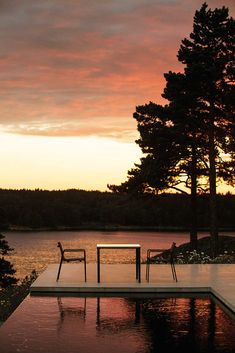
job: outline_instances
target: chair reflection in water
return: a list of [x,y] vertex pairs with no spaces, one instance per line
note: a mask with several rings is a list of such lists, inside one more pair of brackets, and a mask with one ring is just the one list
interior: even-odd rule
[[[65,262],[69,263],[70,262],[84,262],[84,269],[85,281],[87,280],[86,271],[86,251],[83,249],[64,249],[61,243],[59,242],[58,241],[57,247],[59,247],[61,255],[61,258],[58,271],[57,277],[57,281],[59,280],[61,269],[62,263]],[[75,253],[81,254],[80,256],[72,257],[67,257],[66,254],[72,254]]]
[[[177,243],[173,242],[170,249],[148,249],[147,252],[146,272],[146,279],[149,283],[150,273],[150,265],[153,264],[166,263],[170,263],[172,272],[173,280],[178,281],[176,272],[175,268],[174,259],[174,254],[176,246],[176,244]],[[154,261],[151,256],[153,255],[153,254],[161,256],[161,260],[161,262],[156,262],[156,258]],[[161,255],[163,254],[161,253],[164,253],[162,257]]]
[[[86,318],[86,297],[74,297],[68,296],[70,297],[64,297],[58,296],[57,298],[57,302],[60,315],[60,319],[58,325],[58,330],[61,330],[65,321],[70,322],[71,324],[71,320],[76,320],[74,321],[78,326],[79,322],[84,322]],[[69,320],[64,320],[67,318]]]

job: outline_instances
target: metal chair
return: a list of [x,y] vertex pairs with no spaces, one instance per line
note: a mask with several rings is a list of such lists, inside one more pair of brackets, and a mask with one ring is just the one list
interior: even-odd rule
[[173,279],[177,282],[178,281],[176,272],[175,268],[174,259],[174,251],[176,247],[176,243],[174,241],[170,249],[148,249],[147,252],[146,272],[146,279],[149,283],[150,271],[150,264],[157,264],[151,261],[151,254],[159,254],[159,255],[164,252],[167,256],[162,258],[161,264],[162,263],[170,263],[172,272]]
[[[62,263],[65,262],[70,262],[77,261],[81,262],[84,261],[84,267],[85,281],[87,280],[86,271],[86,251],[83,249],[63,249],[62,244],[59,242],[58,241],[57,247],[59,247],[61,254],[61,258],[59,267],[57,277],[57,282],[59,279]],[[75,253],[73,252],[78,252],[83,253],[83,256],[75,257],[72,258],[68,257],[65,256],[65,253]]]

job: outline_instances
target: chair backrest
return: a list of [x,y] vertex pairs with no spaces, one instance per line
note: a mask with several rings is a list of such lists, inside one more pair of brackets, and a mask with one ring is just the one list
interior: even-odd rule
[[62,257],[64,252],[63,249],[62,244],[59,242],[58,241],[57,248],[58,246],[61,252]]
[[170,254],[171,260],[173,260],[175,253],[176,244],[177,243],[173,242],[170,249]]

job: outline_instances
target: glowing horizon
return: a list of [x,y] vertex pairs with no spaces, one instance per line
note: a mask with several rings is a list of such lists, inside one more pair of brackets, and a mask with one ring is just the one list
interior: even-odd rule
[[103,191],[107,190],[107,184],[118,184],[125,180],[127,171],[129,167],[130,159],[138,163],[141,153],[138,147],[133,144],[126,142],[113,141],[104,138],[88,137],[89,138],[79,137],[74,138],[68,137],[59,137],[25,136],[10,134],[2,134],[0,137],[3,150],[8,149],[7,153],[0,154],[0,164],[9,166],[2,168],[1,177],[1,188],[18,189],[48,189],[46,190],[71,189],[98,190]]
[[[1,145],[3,153],[0,154],[0,163],[3,167],[1,173],[1,183],[0,188],[5,189],[24,189],[61,190],[74,189],[107,191],[107,184],[119,184],[127,179],[127,170],[133,167],[134,163],[138,163],[142,155],[139,147],[133,143],[94,137],[58,137],[36,136],[25,136],[5,133],[0,135]],[[218,192],[223,193],[230,192],[234,192],[234,188],[225,185],[218,187]],[[133,166],[130,166],[130,158],[133,162]]]

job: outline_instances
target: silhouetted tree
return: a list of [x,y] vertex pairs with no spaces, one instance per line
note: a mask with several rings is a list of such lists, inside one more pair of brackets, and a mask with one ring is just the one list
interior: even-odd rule
[[0,288],[4,288],[10,285],[15,284],[17,283],[17,279],[14,276],[15,272],[16,272],[11,263],[4,258],[4,255],[8,255],[10,251],[14,250],[13,249],[9,247],[8,243],[4,238],[6,237],[1,234],[0,235],[0,256],[1,254],[0,261]]
[[[194,94],[200,102],[205,128],[204,132],[208,142],[209,170],[210,198],[210,214],[211,234],[213,241],[214,251],[217,252],[218,236],[217,214],[216,207],[216,185],[217,177],[220,173],[216,170],[216,157],[222,155],[221,151],[225,153],[230,153],[232,158],[234,153],[234,130],[235,70],[234,62],[235,50],[235,21],[229,15],[228,8],[223,7],[215,10],[208,9],[208,5],[205,2],[200,9],[195,13],[193,27],[193,31],[190,35],[190,39],[185,38],[182,43],[178,53],[178,58],[185,66],[185,73],[192,83],[192,89]],[[220,168],[226,167],[225,161]],[[231,159],[230,163],[235,163]]]
[[185,187],[191,189],[191,217],[190,240],[192,248],[197,248],[197,242],[196,201],[198,169],[197,162],[197,149],[200,144],[199,139],[196,140],[196,136],[195,124],[192,120],[192,103],[188,98],[184,103],[186,90],[182,83],[184,81],[184,75],[170,73],[164,76],[167,78],[167,86],[165,90],[165,97],[171,100],[170,105],[164,106],[158,105],[151,102],[146,105],[137,107],[134,116],[138,123],[138,130],[140,134],[140,138],[136,141],[139,145],[146,156],[141,159],[141,164],[136,164],[134,169],[128,171],[128,180],[119,186],[107,185],[111,190],[121,192],[125,191],[132,192],[156,193],[172,189],[188,194]]
[[[193,249],[197,248],[197,197],[198,191],[205,191],[205,182],[200,178],[206,174],[206,170],[204,164],[207,143],[204,138],[203,127],[201,120],[200,102],[196,98],[193,93],[191,88],[192,84],[188,77],[184,74],[180,73],[175,73],[170,71],[170,72],[164,75],[167,82],[162,96],[169,100],[169,108],[172,119],[172,123],[175,128],[176,132],[175,136],[178,141],[181,150],[185,151],[183,155],[181,151],[180,169],[186,177],[185,186],[190,189],[191,221],[190,241]],[[179,173],[179,178],[182,176]]]
[[[183,39],[178,55],[179,60],[186,64],[184,73],[176,73],[170,72],[165,75],[167,83],[163,95],[170,103],[164,107],[150,102],[148,105],[137,107],[134,117],[137,121],[140,138],[137,142],[146,156],[141,160],[141,164],[136,164],[134,169],[128,171],[128,180],[119,186],[107,185],[113,191],[137,190],[139,192],[150,192],[154,187],[156,192],[169,188],[180,190],[179,185],[183,183],[191,189],[191,243],[196,245],[197,233],[196,215],[197,207],[196,198],[198,190],[204,190],[203,183],[207,186],[205,176],[209,175],[210,205],[211,233],[214,251],[216,252],[218,237],[216,209],[216,182],[221,178],[232,185],[234,184],[234,123],[235,80],[234,53],[235,43],[234,20],[228,17],[228,8],[207,10],[207,5],[203,4],[200,10],[195,12],[193,32],[190,36],[190,40]],[[226,152],[227,159],[222,158]]]

